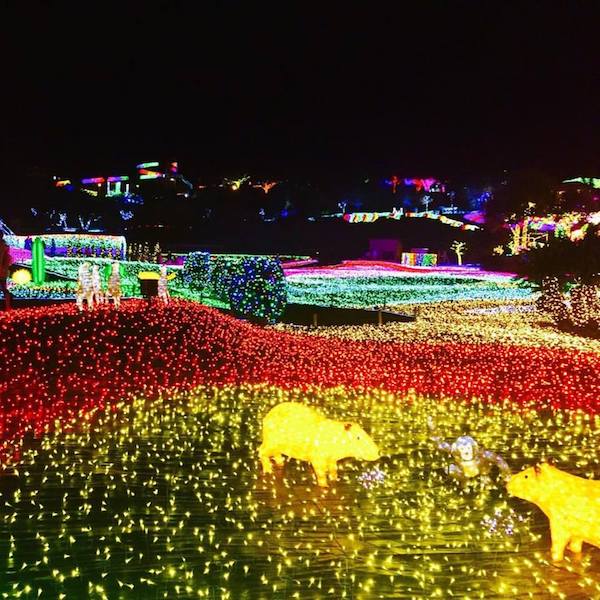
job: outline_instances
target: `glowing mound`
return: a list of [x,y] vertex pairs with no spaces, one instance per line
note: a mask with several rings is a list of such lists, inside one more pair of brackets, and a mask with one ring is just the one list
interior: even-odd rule
[[380,389],[399,394],[409,394],[500,402],[508,398],[525,406],[578,408],[590,413],[597,412],[600,393],[600,355],[573,350],[493,344],[413,343],[402,344],[352,341],[295,335],[257,327],[196,304],[182,301],[149,310],[143,301],[128,301],[117,311],[107,308],[81,315],[73,305],[17,311],[3,315],[0,321],[0,396],[0,434],[2,439],[19,439],[28,428],[40,431],[66,408],[75,414],[141,393],[151,397],[173,390],[191,389],[200,384],[268,383],[286,388],[311,386]]

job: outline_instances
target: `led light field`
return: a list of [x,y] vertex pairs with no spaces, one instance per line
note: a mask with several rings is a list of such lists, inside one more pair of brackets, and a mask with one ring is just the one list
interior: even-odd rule
[[[600,592],[600,556],[588,546],[579,560],[569,555],[560,570],[549,562],[547,525],[541,513],[528,504],[509,498],[500,482],[462,488],[448,479],[445,469],[449,463],[427,436],[426,418],[433,415],[441,431],[450,441],[467,429],[483,445],[502,454],[514,470],[547,457],[583,476],[598,470],[599,417],[567,412],[541,415],[510,404],[495,407],[454,401],[442,403],[378,392],[362,393],[346,389],[287,391],[273,386],[209,386],[154,402],[140,396],[130,405],[123,403],[99,411],[90,422],[60,429],[40,440],[28,441],[17,475],[0,478],[0,567],[4,575],[0,587],[4,597],[133,598],[372,598],[493,597],[596,597]],[[339,481],[331,489],[317,489],[308,464],[293,461],[273,475],[262,476],[257,455],[261,418],[275,402],[291,399],[311,402],[332,417],[355,420],[368,429],[386,457],[376,463],[342,462]],[[365,485],[364,474],[376,468],[384,474],[381,481]]]
[[[430,438],[426,419],[431,416],[448,443],[465,433],[506,460],[514,472],[547,458],[575,475],[598,478],[600,356],[593,348],[499,343],[487,338],[475,343],[417,338],[397,343],[298,335],[252,325],[193,302],[177,300],[164,307],[149,307],[144,301],[126,300],[118,311],[105,307],[81,314],[71,305],[12,311],[0,320],[0,430],[2,470],[0,474],[0,593],[9,598],[373,598],[492,597],[596,597],[600,592],[600,555],[588,545],[580,559],[569,552],[560,567],[550,561],[548,521],[533,505],[507,496],[503,480],[476,480],[464,489],[448,477],[449,460]],[[340,480],[328,489],[317,488],[309,464],[292,461],[276,476],[263,476],[257,454],[263,417],[274,404],[288,400],[310,403],[332,418],[355,421],[370,432],[383,457],[372,463],[347,459],[339,465]],[[519,312],[491,312],[498,317]]]
[[532,288],[505,275],[497,275],[478,270],[456,269],[400,269],[388,266],[361,264],[352,264],[328,268],[287,269],[288,301],[294,303],[353,308],[367,308],[384,305],[389,306],[416,303],[428,303],[452,300],[511,300],[532,298]]

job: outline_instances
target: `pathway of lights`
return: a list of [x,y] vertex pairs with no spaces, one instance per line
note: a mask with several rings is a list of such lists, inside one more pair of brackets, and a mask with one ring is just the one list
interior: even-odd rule
[[440,301],[477,299],[484,300],[507,300],[532,297],[532,288],[506,275],[475,270],[471,273],[461,270],[457,272],[446,269],[401,270],[378,265],[350,265],[329,268],[286,269],[288,302],[352,308],[396,305],[417,302],[423,303]]
[[416,342],[441,343],[495,343],[572,349],[600,353],[600,339],[585,337],[558,330],[549,315],[541,314],[530,300],[514,301],[502,301],[457,300],[424,305],[420,304],[389,307],[410,315],[416,314],[416,322],[386,322],[382,325],[305,327],[301,326],[278,324],[275,329],[324,337],[332,337],[351,340],[362,340],[411,343]]
[[[485,485],[477,481],[465,489],[448,479],[446,462],[428,436],[427,419],[432,416],[448,439],[469,431],[484,445],[503,454],[515,472],[545,458],[577,475],[599,477],[600,417],[578,412],[543,413],[507,403],[495,405],[407,398],[376,390],[364,393],[342,388],[289,390],[262,385],[217,387],[209,386],[152,401],[142,396],[99,409],[91,420],[74,414],[41,440],[28,441],[18,468],[0,477],[0,592],[4,598],[304,598],[510,598],[591,598],[600,596],[600,552],[587,546],[579,560],[569,552],[558,566],[550,561],[547,519],[532,505],[510,497],[497,480]],[[310,402],[333,418],[359,421],[371,434],[385,456],[376,463],[343,462],[337,483],[327,490],[316,487],[306,463],[292,462],[274,475],[262,475],[257,455],[261,418],[276,403],[288,400]]]
[[329,386],[342,385],[354,388],[380,388],[398,394],[415,393],[437,398],[450,397],[477,398],[491,403],[509,399],[526,406],[576,408],[592,413],[598,412],[600,391],[600,354],[576,350],[491,343],[428,342],[380,343],[369,341],[353,341],[292,334],[257,327],[198,304],[175,300],[166,307],[155,305],[149,308],[144,300],[123,301],[119,311],[105,305],[92,312],[81,313],[72,305],[26,309],[1,314],[0,332],[0,439],[8,443],[6,450],[10,455],[13,440],[22,438],[27,430],[43,431],[65,407],[74,411],[82,407],[91,408],[141,392],[151,398],[164,390],[189,389],[204,383],[266,383],[286,387],[314,385]]

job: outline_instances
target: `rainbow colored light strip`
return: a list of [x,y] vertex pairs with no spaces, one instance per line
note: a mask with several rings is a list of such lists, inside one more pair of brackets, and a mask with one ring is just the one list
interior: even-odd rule
[[450,300],[502,300],[531,299],[533,291],[531,287],[517,280],[510,274],[490,272],[475,268],[410,266],[384,262],[360,261],[346,261],[340,265],[328,267],[285,268],[288,291],[288,301],[293,303],[352,308],[367,308],[408,304],[438,302]]
[[406,212],[394,209],[393,211],[381,212],[360,212],[343,214],[342,218],[349,223],[370,223],[374,222],[380,218],[392,219],[399,220],[403,218],[423,218],[435,220],[447,225],[467,231],[475,231],[481,229],[479,226],[452,219],[446,216],[428,211],[420,212]]

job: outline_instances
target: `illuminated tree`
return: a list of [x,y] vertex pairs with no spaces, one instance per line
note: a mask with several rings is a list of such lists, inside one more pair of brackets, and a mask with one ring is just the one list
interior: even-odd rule
[[286,304],[286,286],[282,268],[279,260],[267,257],[250,257],[243,260],[237,267],[231,278],[229,292],[230,308],[237,316],[262,323],[275,323],[280,319]]
[[462,258],[464,253],[466,249],[466,242],[454,241],[451,246],[451,250],[454,251],[457,257],[458,266],[462,266]]
[[[557,324],[570,324],[576,327],[597,327],[600,320],[600,302],[598,284],[600,280],[600,244],[599,227],[587,229],[585,236],[581,240],[573,241],[565,237],[561,238],[553,237],[542,247],[531,250],[522,256],[521,271],[532,281],[539,285],[541,294],[537,302],[538,309],[549,314]],[[570,297],[563,294],[570,285]]]
[[276,181],[268,181],[260,184],[254,184],[253,187],[257,188],[262,189],[265,194],[268,194],[272,188],[276,186],[279,183]]
[[206,252],[191,252],[186,259],[182,271],[182,277],[185,284],[195,291],[203,291],[209,286],[210,280],[210,254]]
[[386,180],[387,185],[391,186],[392,190],[392,193],[395,194],[398,186],[402,181],[398,176],[394,175],[388,180]]
[[245,175],[240,178],[236,179],[225,179],[225,184],[230,186],[230,188],[234,191],[238,191],[243,184],[244,183],[248,180],[249,180],[249,176]]

